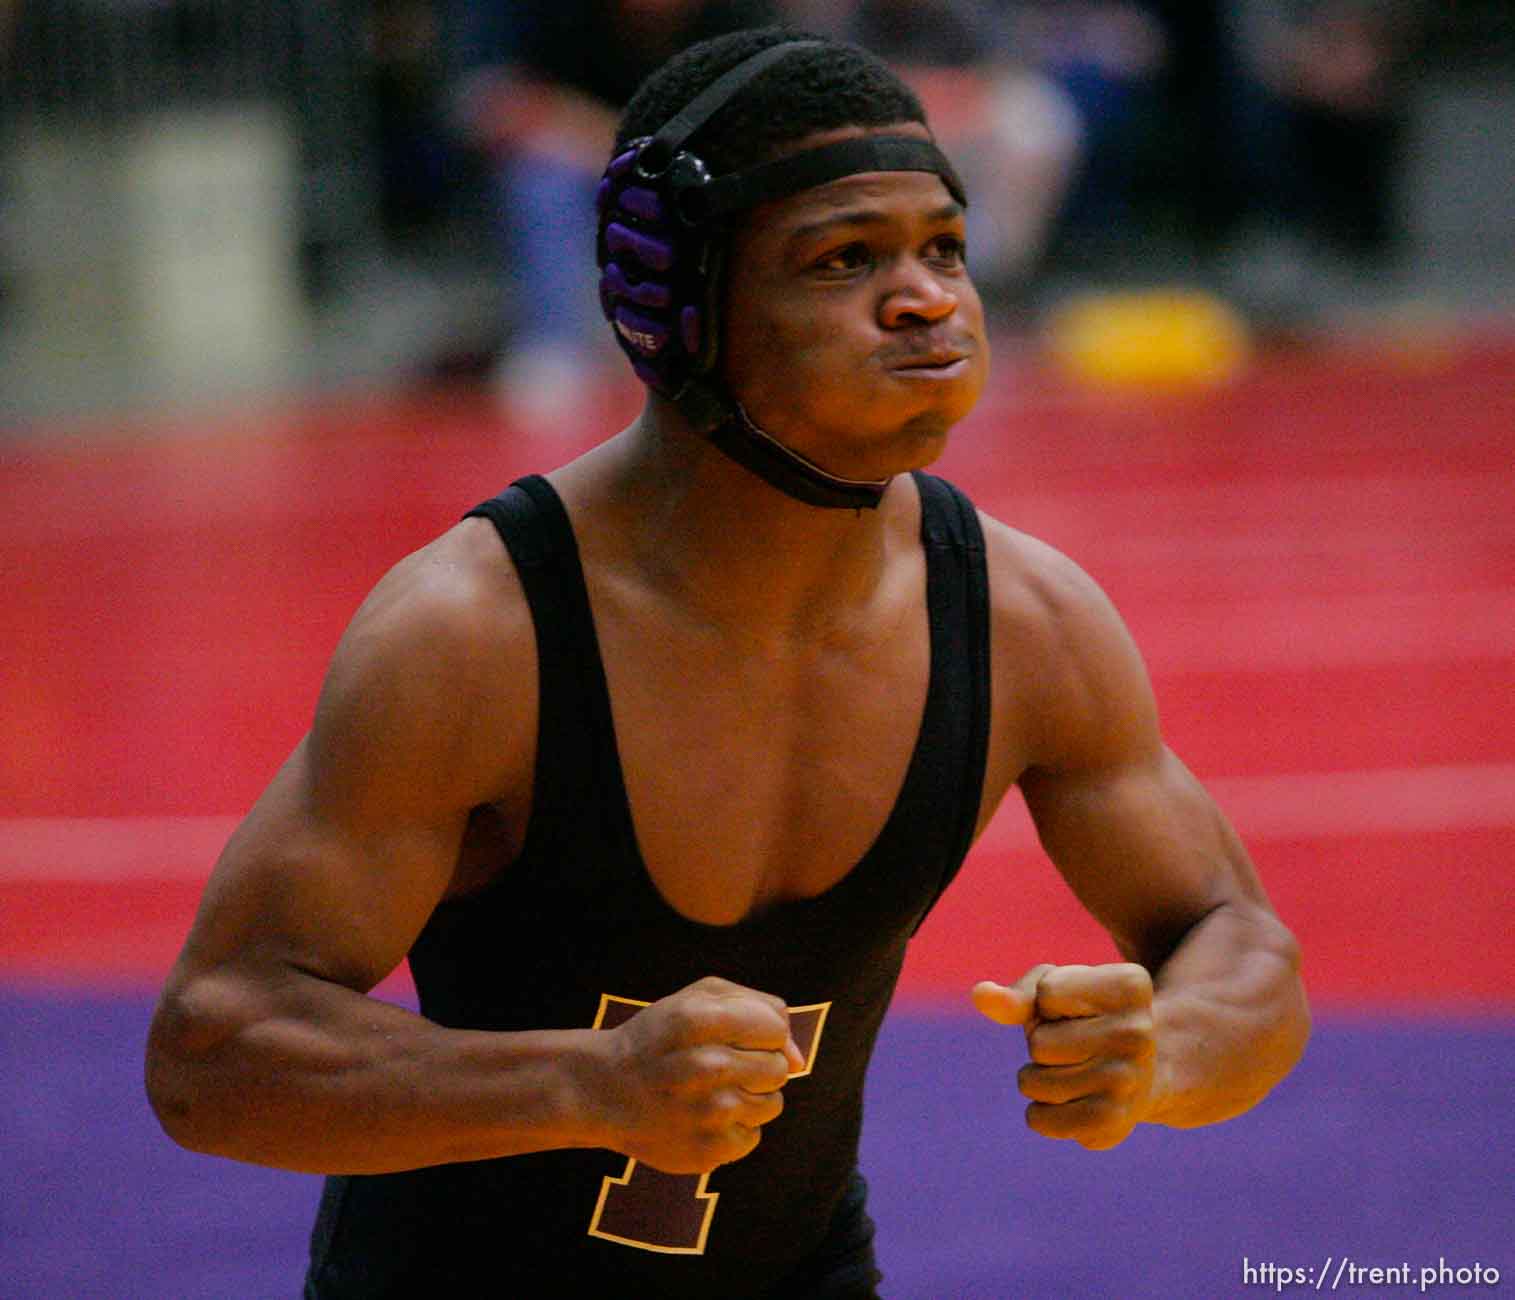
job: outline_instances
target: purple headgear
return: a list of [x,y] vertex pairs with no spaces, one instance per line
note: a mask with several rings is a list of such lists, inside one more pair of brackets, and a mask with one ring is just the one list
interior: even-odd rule
[[734,214],[856,172],[929,171],[940,176],[958,203],[967,206],[963,187],[950,163],[934,143],[904,136],[866,136],[827,145],[717,177],[684,144],[756,75],[794,51],[823,44],[809,39],[769,47],[726,72],[653,135],[633,141],[606,169],[596,195],[601,306],[637,375],[654,390],[678,404],[685,417],[720,448],[779,489],[810,504],[853,508],[876,506],[888,483],[840,479],[786,448],[754,425],[727,392],[715,371],[719,335],[718,298],[727,219]]

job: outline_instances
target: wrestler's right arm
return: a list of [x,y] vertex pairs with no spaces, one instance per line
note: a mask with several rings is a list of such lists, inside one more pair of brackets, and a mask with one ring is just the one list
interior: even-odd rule
[[397,965],[451,884],[471,809],[489,803],[519,823],[528,809],[536,723],[536,666],[534,636],[522,593],[489,524],[471,520],[395,567],[363,604],[334,655],[311,728],[228,843],[209,880],[194,926],[160,996],[147,1049],[147,1088],[159,1120],[172,1139],[197,1151],[309,1173],[372,1173],[566,1147],[607,1147],[677,1173],[701,1171],[744,1156],[782,1106],[780,1089],[794,1057],[782,1003],[763,994],[705,981],[651,1007],[618,1029],[503,1033],[447,1029],[367,994]]

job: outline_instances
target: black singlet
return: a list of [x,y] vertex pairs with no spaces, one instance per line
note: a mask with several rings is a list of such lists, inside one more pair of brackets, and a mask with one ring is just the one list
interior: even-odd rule
[[609,696],[572,527],[558,496],[543,478],[529,477],[470,513],[493,521],[517,569],[535,622],[539,661],[540,716],[532,814],[521,855],[482,892],[438,907],[409,954],[423,1014],[443,1025],[489,1030],[605,1027],[703,976],[717,975],[785,998],[809,1069],[785,1087],[785,1110],[750,1156],[705,1177],[672,1178],[609,1151],[556,1151],[388,1174],[328,1178],[313,1237],[306,1297],[322,1300],[424,1296],[574,1297],[591,1294],[707,1298],[872,1294],[871,1228],[856,1167],[865,1069],[911,936],[956,872],[971,843],[984,780],[989,717],[988,598],[982,533],[971,503],[943,480],[919,473],[932,665],[920,731],[900,794],[876,842],[845,877],[817,898],[790,902],[729,928],[691,922],[664,903],[639,856],[616,745]]

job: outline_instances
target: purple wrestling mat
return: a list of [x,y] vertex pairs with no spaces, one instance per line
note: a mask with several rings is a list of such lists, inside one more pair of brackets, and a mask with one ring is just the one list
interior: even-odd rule
[[[1322,1018],[1305,1062],[1258,1110],[1229,1124],[1187,1133],[1143,1129],[1116,1151],[1094,1155],[1026,1132],[1013,1086],[1022,1051],[1018,1035],[969,1017],[901,1010],[887,1024],[872,1079],[864,1147],[890,1300],[1010,1300],[1025,1297],[1213,1297],[1320,1292],[1371,1295],[1515,1294],[1515,1146],[1508,1117],[1515,1069],[1515,1025]],[[0,994],[0,1051],[6,1085],[0,1133],[0,1296],[7,1300],[200,1300],[297,1297],[318,1181],[182,1153],[159,1134],[141,1091],[141,1048],[150,1009],[145,999],[11,992]]]

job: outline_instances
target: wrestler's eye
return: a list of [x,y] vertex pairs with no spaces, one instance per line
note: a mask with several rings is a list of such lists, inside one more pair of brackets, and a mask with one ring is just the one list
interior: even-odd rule
[[866,245],[858,242],[854,242],[828,252],[815,263],[816,269],[826,272],[843,273],[858,270],[868,265],[871,259],[871,255]]
[[927,248],[927,257],[932,260],[954,266],[961,266],[965,264],[967,251],[966,242],[960,235],[948,234],[933,239]]

